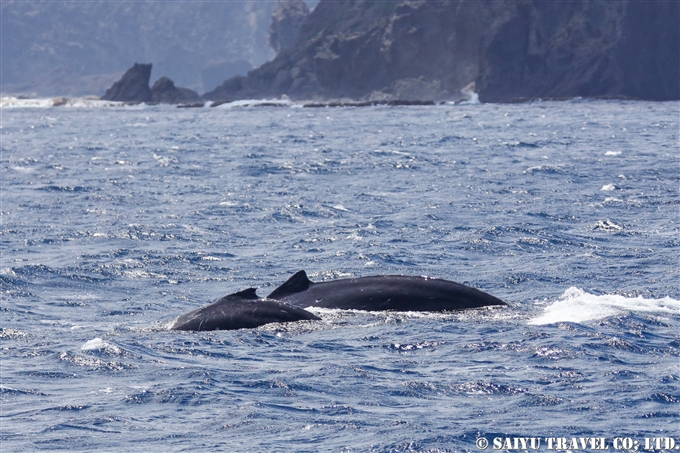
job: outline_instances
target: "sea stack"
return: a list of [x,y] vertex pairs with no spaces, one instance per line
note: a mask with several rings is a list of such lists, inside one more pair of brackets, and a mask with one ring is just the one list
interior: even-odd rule
[[109,88],[101,99],[110,101],[133,102],[152,102],[152,93],[149,86],[152,64],[143,64],[135,63],[122,77],[119,81],[116,82]]

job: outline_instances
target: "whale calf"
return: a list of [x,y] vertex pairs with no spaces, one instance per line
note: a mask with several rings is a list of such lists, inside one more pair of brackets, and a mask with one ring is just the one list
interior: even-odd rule
[[303,308],[312,307],[374,311],[390,310],[395,311],[426,311],[433,312],[457,310],[490,306],[508,305],[500,299],[474,288],[447,280],[417,276],[385,275],[335,280],[326,282],[316,283],[309,280],[304,270],[298,272],[267,296],[267,299],[273,299]]
[[259,298],[254,287],[239,292],[225,296],[214,303],[180,316],[169,329],[173,330],[194,331],[223,330],[231,330],[245,328],[253,328],[270,323],[281,322],[290,322],[304,320],[319,320],[320,318],[301,308],[279,301]]

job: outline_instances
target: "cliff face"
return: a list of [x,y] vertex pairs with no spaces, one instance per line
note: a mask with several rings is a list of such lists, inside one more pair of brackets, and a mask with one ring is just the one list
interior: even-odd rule
[[278,0],[277,4],[272,15],[272,23],[269,29],[270,35],[269,42],[273,49],[278,53],[292,49],[298,37],[301,26],[304,21],[309,14],[309,9],[305,3],[301,0]]
[[303,23],[296,46],[288,52],[282,52],[272,61],[250,72],[248,76],[232,79],[205,96],[209,99],[224,99],[257,96],[276,96],[284,93],[297,98],[331,98],[335,97],[424,99],[459,97],[457,90],[476,78],[478,54],[477,31],[481,26],[477,11],[485,11],[477,2],[445,1],[378,2],[367,0],[322,0]]
[[625,15],[622,22],[622,37],[614,51],[614,58],[620,71],[621,90],[624,94],[638,98],[656,100],[680,99],[680,3],[673,1],[652,6],[643,2],[629,2],[626,6]]
[[680,18],[678,2],[643,2],[631,1],[609,2],[584,1],[578,2],[552,2],[526,1],[517,3],[508,10],[508,17],[493,24],[481,48],[480,73],[476,79],[481,101],[508,101],[515,98],[621,96],[653,100],[680,99]]
[[423,0],[375,2],[368,0],[321,0],[302,25],[296,44],[291,50],[282,52],[272,61],[250,72],[247,76],[230,79],[204,96],[208,99],[231,99],[287,95],[294,98],[417,99],[460,99],[460,89],[474,80],[481,99],[488,101],[507,101],[518,98],[592,96],[627,96],[648,99],[679,99],[678,2],[659,2],[578,0],[567,2],[548,2],[541,0]]

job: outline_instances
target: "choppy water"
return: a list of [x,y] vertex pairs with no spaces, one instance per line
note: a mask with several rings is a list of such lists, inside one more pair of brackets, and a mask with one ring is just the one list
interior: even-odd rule
[[[575,101],[511,105],[339,108],[258,107],[185,109],[145,107],[2,109],[1,344],[1,450],[12,451],[478,451],[477,437],[556,436],[630,437],[638,441],[654,436],[679,437],[680,351],[678,103]],[[404,274],[437,276],[475,286],[508,302],[512,307],[447,314],[406,314],[313,310],[324,320],[225,332],[173,333],[165,327],[177,316],[235,291],[255,285],[263,296],[300,268],[317,281],[353,275]]]

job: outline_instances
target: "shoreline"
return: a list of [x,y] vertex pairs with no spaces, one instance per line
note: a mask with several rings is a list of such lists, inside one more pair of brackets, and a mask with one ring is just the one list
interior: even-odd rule
[[520,104],[536,102],[562,102],[584,100],[624,101],[663,102],[675,102],[679,100],[666,100],[662,101],[641,99],[618,95],[611,96],[577,97],[516,98],[506,102],[481,102],[476,99],[451,101],[417,100],[394,99],[390,100],[359,101],[349,100],[307,101],[292,101],[288,99],[261,99],[206,101],[174,104],[154,102],[128,102],[102,100],[95,96],[89,96],[74,98],[61,96],[40,98],[30,98],[22,96],[6,96],[0,97],[0,108],[39,108],[68,107],[77,108],[154,106],[165,105],[183,109],[194,108],[211,108],[268,107],[332,108],[343,107],[406,106],[464,105],[487,104]]

